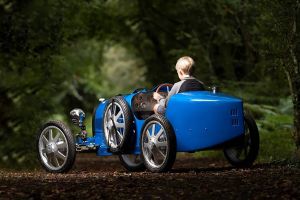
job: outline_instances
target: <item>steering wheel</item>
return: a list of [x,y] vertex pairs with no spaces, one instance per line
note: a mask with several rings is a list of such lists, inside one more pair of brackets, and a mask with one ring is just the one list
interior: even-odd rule
[[[155,92],[159,92],[161,88],[166,86],[167,87],[172,87],[173,85],[174,84],[166,83],[162,83],[164,84],[160,84],[157,88]],[[168,90],[168,92],[169,92],[169,91]]]

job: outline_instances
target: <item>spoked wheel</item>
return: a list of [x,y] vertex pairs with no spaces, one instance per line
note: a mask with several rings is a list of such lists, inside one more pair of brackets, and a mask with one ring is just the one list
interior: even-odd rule
[[164,116],[160,115],[151,115],[145,122],[142,131],[141,139],[140,143],[142,152],[142,158],[145,165],[150,171],[155,172],[161,172],[169,170],[173,165],[176,158],[176,140],[174,132],[170,124]]
[[140,171],[145,169],[145,167],[143,161],[141,159],[141,155],[129,154],[122,154],[118,156],[120,157],[119,158],[121,162],[121,163],[128,171],[132,171],[132,172],[136,171]]
[[110,151],[116,153],[122,151],[125,146],[126,143],[129,139],[129,135],[132,124],[132,117],[130,109],[123,97],[117,97],[112,98],[109,102],[108,102],[104,112],[103,123],[105,138]]
[[254,120],[249,114],[245,113],[244,120],[245,132],[243,136],[238,140],[239,144],[224,149],[224,154],[229,163],[236,167],[250,167],[256,159],[258,155],[259,149],[259,134],[257,126]]
[[76,155],[74,138],[71,131],[66,125],[61,122],[57,121],[51,121],[42,126],[37,136],[37,142],[38,158],[42,165],[47,171],[57,173],[63,172],[67,172],[73,165]]

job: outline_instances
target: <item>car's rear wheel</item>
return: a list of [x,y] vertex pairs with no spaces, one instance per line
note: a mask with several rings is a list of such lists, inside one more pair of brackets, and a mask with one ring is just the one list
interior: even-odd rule
[[147,169],[153,172],[163,172],[171,169],[173,165],[176,158],[176,138],[173,129],[171,125],[165,117],[161,115],[152,115],[146,120],[142,129],[142,134],[140,139],[140,143],[142,154],[142,158],[145,165]]
[[65,124],[59,121],[50,121],[42,126],[38,133],[36,143],[37,148],[38,152],[38,159],[42,165],[46,170],[50,172],[57,173],[66,172],[71,169],[75,160],[76,153],[75,148],[75,141],[71,131]]
[[120,154],[119,157],[121,163],[128,171],[132,171],[132,172],[136,171],[140,171],[145,169],[145,167],[143,161],[141,159],[141,155],[129,154]]
[[104,133],[106,141],[108,147],[110,152],[116,153],[120,152],[124,149],[126,145],[129,140],[130,133],[132,128],[132,125],[133,121],[131,112],[129,107],[127,103],[123,97],[119,96],[117,96],[109,100],[106,107],[104,112],[103,123]]
[[245,113],[244,120],[245,131],[243,135],[239,138],[239,142],[232,146],[224,149],[224,154],[229,163],[236,167],[248,167],[252,166],[258,155],[259,149],[259,134],[257,126],[254,119],[247,113]]

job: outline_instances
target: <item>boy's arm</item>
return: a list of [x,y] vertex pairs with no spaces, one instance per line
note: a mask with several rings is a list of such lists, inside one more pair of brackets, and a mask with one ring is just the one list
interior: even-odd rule
[[174,84],[170,92],[169,92],[167,97],[166,98],[162,98],[159,100],[159,104],[165,107],[166,107],[169,100],[172,95],[173,97],[173,95],[178,93],[181,85],[180,82],[178,82]]

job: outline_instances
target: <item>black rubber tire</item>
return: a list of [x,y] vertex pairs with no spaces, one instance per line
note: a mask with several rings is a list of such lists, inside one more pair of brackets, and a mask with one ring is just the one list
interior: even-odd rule
[[[158,114],[155,114],[151,116],[146,120],[145,121],[142,130],[142,134],[140,138],[141,157],[144,164],[147,169],[152,172],[165,172],[170,170],[175,162],[177,150],[176,137],[173,129],[171,125],[167,119],[163,116]],[[143,147],[143,138],[150,123],[152,123],[153,122],[157,122],[164,128],[166,135],[168,143],[168,149],[165,161],[164,162],[160,167],[152,167],[147,161],[144,156]]]
[[141,162],[138,164],[132,165],[132,164],[127,162],[126,159],[123,158],[123,154],[120,154],[119,157],[121,163],[124,168],[131,172],[136,172],[145,170],[145,166],[141,158],[140,159]]
[[[69,171],[72,167],[74,163],[76,156],[75,140],[73,135],[71,131],[67,125],[60,121],[50,121],[42,125],[42,126],[38,131],[36,139],[37,156],[39,161],[44,169],[49,172],[54,173],[64,173]],[[54,170],[47,167],[43,161],[40,154],[39,147],[39,140],[42,133],[48,126],[54,126],[61,130],[65,137],[67,142],[68,148],[68,156],[65,163],[60,169]]]
[[[245,126],[248,126],[249,132],[249,134],[250,144],[249,144],[249,140],[245,141],[244,137],[239,140],[243,143],[241,144],[237,144],[236,146],[230,147],[224,149],[224,154],[229,163],[235,167],[242,168],[247,168],[252,166],[258,155],[259,151],[259,145],[260,141],[259,136],[259,132],[256,124],[254,119],[253,118],[249,113],[244,113]],[[245,145],[249,145],[249,148],[248,154],[246,155],[244,159],[240,159],[231,157],[230,153],[229,153],[232,148],[245,148]]]
[[[120,106],[124,114],[125,128],[124,132],[123,139],[117,147],[111,147],[108,142],[106,138],[107,137],[104,137],[108,146],[108,151],[112,152],[113,153],[119,153],[123,152],[126,148],[126,145],[129,145],[130,141],[130,134],[132,131],[133,124],[133,120],[132,113],[125,99],[121,96],[117,96],[112,98],[108,101],[104,110],[104,114],[106,113],[109,106],[113,101],[117,102]],[[104,122],[105,116],[104,116],[103,117],[103,129],[104,127]]]

